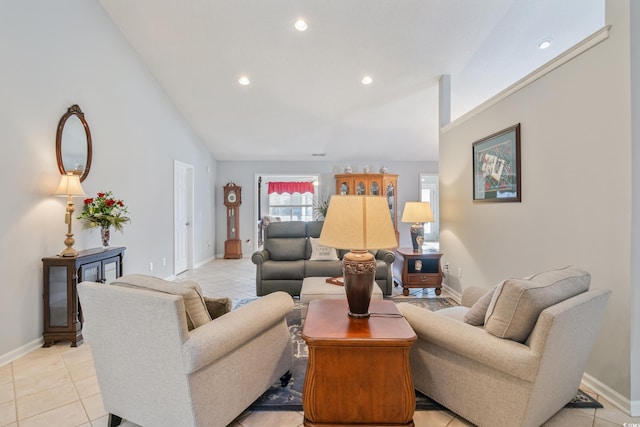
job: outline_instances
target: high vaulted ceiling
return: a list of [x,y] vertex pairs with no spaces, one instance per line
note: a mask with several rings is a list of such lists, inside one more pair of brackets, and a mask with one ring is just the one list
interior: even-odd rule
[[[443,73],[451,76],[452,118],[458,117],[493,96],[604,25],[604,0],[138,0],[99,0],[107,13],[148,67],[171,100],[218,160],[375,161],[438,161],[438,80]],[[294,23],[300,16],[308,22],[307,32],[294,30]],[[251,83],[245,87],[237,82],[241,74],[249,77]],[[543,51],[536,46],[547,38],[553,43]],[[365,74],[374,79],[370,85],[360,83]]]

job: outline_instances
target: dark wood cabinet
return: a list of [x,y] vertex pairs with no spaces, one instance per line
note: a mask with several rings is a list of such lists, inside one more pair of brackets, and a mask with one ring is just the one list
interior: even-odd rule
[[395,252],[396,256],[393,267],[394,279],[397,284],[403,287],[403,295],[409,295],[409,288],[435,288],[436,295],[440,295],[441,291],[443,276],[440,260],[443,254],[435,252],[415,252],[410,248],[398,248]]
[[44,347],[48,347],[57,341],[71,341],[71,346],[75,347],[82,344],[82,312],[79,304],[76,285],[83,281],[109,283],[122,275],[123,259],[126,247],[117,247],[107,249],[99,248],[80,251],[78,257],[66,257],[56,256],[43,258],[43,271]]

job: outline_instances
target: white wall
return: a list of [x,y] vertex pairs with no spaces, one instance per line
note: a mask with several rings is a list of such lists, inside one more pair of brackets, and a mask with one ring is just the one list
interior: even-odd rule
[[[175,158],[195,167],[195,262],[213,257],[213,247],[206,247],[206,242],[215,241],[213,204],[216,169],[215,160],[192,131],[96,1],[80,0],[22,0],[0,2],[0,86],[1,145],[0,174],[5,186],[0,217],[0,325],[0,366],[38,343],[42,335],[42,257],[55,255],[63,249],[66,229],[64,218],[66,199],[50,197],[60,180],[55,155],[55,138],[58,121],[71,104],[79,104],[85,113],[93,138],[93,161],[89,175],[82,185],[89,196],[101,190],[111,190],[129,206],[132,220],[123,233],[113,233],[112,246],[127,246],[124,273],[149,273],[149,261],[156,267],[152,274],[163,277],[172,275],[173,253],[173,163]],[[74,221],[77,250],[100,246],[98,231],[82,231],[80,222]],[[167,258],[167,265],[162,267],[162,258]],[[76,201],[78,213],[82,199]]]
[[[448,284],[458,291],[470,285],[490,287],[505,277],[520,277],[540,271],[572,264],[583,267],[592,273],[592,289],[611,288],[613,292],[598,339],[589,360],[587,374],[595,378],[621,404],[629,408],[630,387],[631,239],[631,144],[629,30],[629,1],[607,1],[607,23],[612,25],[609,38],[543,77],[476,115],[445,128],[440,140],[441,216],[441,249],[453,275]],[[471,144],[476,140],[517,123],[522,124],[522,203],[472,204]],[[455,277],[460,267],[463,277]]]
[[[218,169],[216,195],[216,235],[219,236],[216,245],[216,255],[222,257],[224,250],[224,241],[226,237],[226,216],[222,198],[222,188],[226,183],[231,181],[242,187],[242,205],[240,209],[240,238],[244,242],[249,239],[251,244],[243,243],[243,257],[250,257],[255,248],[257,224],[257,190],[253,191],[257,185],[256,174],[268,173],[275,174],[316,174],[320,176],[320,195],[324,199],[335,192],[335,174],[343,172],[345,165],[328,162],[246,162],[218,161]],[[387,162],[383,164],[389,169],[389,173],[398,174],[398,218],[400,218],[405,201],[412,200],[418,200],[420,195],[420,173],[438,173],[438,165],[433,162]],[[400,242],[401,246],[411,246],[409,233],[410,224],[399,223]],[[372,167],[372,171],[377,171],[380,166]],[[263,206],[263,215],[267,208]]]
[[[631,74],[632,146],[632,164],[635,166],[632,171],[632,226],[631,235],[632,243],[631,260],[640,260],[640,166],[640,116],[640,25],[632,25],[630,29]],[[636,309],[640,306],[640,263],[632,261],[631,270],[632,285],[631,290],[631,305],[636,308],[631,311],[631,346],[630,360],[635,361],[640,360],[640,309]],[[640,414],[640,363],[631,363],[631,400],[636,403],[632,413]],[[636,2],[631,2],[630,22],[636,23],[640,22],[640,4]]]

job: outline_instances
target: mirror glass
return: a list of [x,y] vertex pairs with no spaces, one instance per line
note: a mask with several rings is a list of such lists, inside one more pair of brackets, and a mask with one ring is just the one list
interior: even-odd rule
[[64,174],[71,172],[80,176],[80,181],[84,181],[90,169],[92,153],[91,136],[89,127],[79,106],[74,104],[61,118],[58,127],[56,138],[56,154],[60,173]]

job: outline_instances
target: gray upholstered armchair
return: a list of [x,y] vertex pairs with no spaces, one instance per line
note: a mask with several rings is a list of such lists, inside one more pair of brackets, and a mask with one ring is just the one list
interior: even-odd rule
[[105,409],[110,413],[109,425],[119,425],[121,418],[143,426],[226,426],[280,378],[286,382],[293,363],[292,344],[284,316],[293,309],[292,297],[282,292],[272,294],[211,320],[207,320],[208,314],[194,311],[198,300],[189,289],[180,289],[180,284],[172,282],[158,286],[139,276],[121,286],[83,282],[77,286],[85,321],[83,331],[92,351],[96,373]]
[[551,417],[575,396],[577,391],[602,319],[611,290],[589,291],[590,275],[583,270],[570,267],[539,274],[526,279],[509,279],[502,282],[491,292],[474,288],[464,289],[462,306],[433,312],[404,303],[398,307],[419,337],[409,353],[415,388],[480,427],[511,426],[538,427]]

